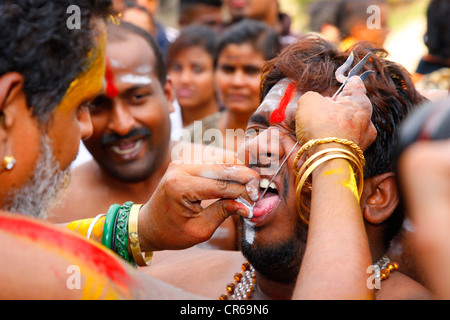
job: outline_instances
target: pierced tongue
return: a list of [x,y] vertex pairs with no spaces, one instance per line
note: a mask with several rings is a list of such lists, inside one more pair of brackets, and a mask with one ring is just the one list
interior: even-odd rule
[[266,194],[263,199],[259,200],[256,204],[253,210],[254,217],[258,217],[263,215],[271,211],[276,205],[278,203],[279,197],[277,194],[270,193],[266,193]]

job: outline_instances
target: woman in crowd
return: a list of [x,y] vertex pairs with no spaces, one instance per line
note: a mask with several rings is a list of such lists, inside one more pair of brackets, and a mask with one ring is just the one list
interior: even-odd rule
[[[260,83],[261,70],[265,62],[275,57],[280,48],[276,32],[264,22],[246,19],[230,27],[221,37],[217,47],[215,80],[218,86],[220,98],[224,106],[224,110],[202,119],[201,128],[192,124],[188,129],[192,132],[190,137],[199,136],[197,131],[201,131],[203,144],[213,144],[235,152],[243,139],[245,130],[250,117],[259,105]],[[210,129],[217,129],[220,134],[215,136],[215,141],[211,142],[205,132]]]
[[182,119],[184,127],[194,122],[219,111],[219,107],[214,84],[214,66],[215,46],[217,37],[215,31],[208,26],[198,25],[193,25],[183,29],[180,35],[171,45],[168,52],[167,67],[168,73],[173,83],[177,100],[181,108]]

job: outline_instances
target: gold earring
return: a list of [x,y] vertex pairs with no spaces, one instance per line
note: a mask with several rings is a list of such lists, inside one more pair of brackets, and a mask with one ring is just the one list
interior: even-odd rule
[[9,171],[13,169],[16,163],[16,159],[12,156],[5,156],[2,161],[1,165],[2,165],[1,169]]

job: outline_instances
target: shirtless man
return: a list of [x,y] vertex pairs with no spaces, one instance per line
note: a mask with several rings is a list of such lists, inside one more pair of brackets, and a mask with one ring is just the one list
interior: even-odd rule
[[133,26],[122,22],[121,27],[110,24],[107,29],[108,37],[106,48],[107,64],[105,74],[105,86],[90,104],[90,111],[94,134],[83,142],[95,159],[73,169],[71,183],[67,191],[66,200],[51,217],[53,222],[64,222],[91,217],[97,213],[106,212],[110,203],[122,203],[131,199],[144,204],[153,192],[171,160],[170,153],[170,120],[169,115],[172,110],[173,90],[170,81],[166,81],[165,69],[160,51],[152,38]]
[[[0,47],[3,61],[0,79],[0,195],[0,251],[3,259],[0,268],[0,283],[5,284],[0,291],[0,298],[17,299],[47,299],[154,298],[161,299],[194,297],[176,288],[145,276],[117,257],[114,252],[61,227],[38,221],[38,217],[45,218],[47,205],[65,175],[59,173],[66,171],[76,156],[80,139],[90,137],[92,130],[87,105],[102,89],[105,63],[105,28],[101,18],[108,15],[109,2],[77,1],[83,8],[83,30],[79,32],[69,30],[61,26],[61,19],[70,3],[56,2],[24,1],[2,1],[0,8],[2,30],[14,30],[18,28],[33,28],[24,33],[10,32],[8,46]],[[195,165],[172,163],[150,202],[142,207],[137,218],[139,243],[142,251],[186,248],[207,239],[224,219],[235,213],[249,217],[250,212],[245,206],[233,200],[240,197],[250,202],[259,196],[259,173],[243,166],[229,166],[209,164]],[[318,255],[312,261],[350,250],[365,264],[367,246],[353,246],[359,240],[351,237],[352,242],[331,250],[315,250],[310,253]],[[346,107],[363,109],[355,121],[359,127],[366,127],[370,121],[370,103],[362,103],[362,107],[350,101],[338,105],[323,98],[319,101],[339,112],[346,111]],[[205,209],[198,206],[197,199],[222,199]],[[348,190],[336,188],[328,183],[329,192],[349,195]],[[348,284],[357,273],[349,273],[336,281],[337,286],[342,279]],[[355,202],[350,202],[345,211],[355,213]],[[23,47],[23,36],[36,46]],[[316,235],[320,238],[329,231],[321,228]],[[298,294],[308,296],[308,291],[299,288]],[[354,229],[354,225],[346,223],[343,229]],[[360,94],[355,99],[364,101],[365,96]],[[364,149],[373,137],[361,144]],[[75,69],[60,69],[61,64]],[[33,81],[41,89],[34,90]],[[339,268],[348,266],[344,260]],[[27,64],[29,60],[41,62]],[[42,41],[49,38],[54,41]]]
[[[93,128],[93,135],[83,143],[93,156],[92,160],[73,169],[71,182],[65,195],[50,217],[50,221],[59,223],[93,217],[100,213],[106,213],[112,203],[121,204],[130,200],[136,203],[144,203],[148,201],[167,169],[172,159],[171,154],[175,143],[170,141],[170,113],[173,109],[174,92],[171,81],[166,79],[166,72],[163,58],[159,49],[153,38],[132,25],[122,22],[120,26],[109,24],[106,50],[107,64],[105,76],[106,85],[90,106],[90,111]],[[212,248],[235,250],[237,241],[234,221],[228,218],[206,245]]]
[[[0,29],[5,32],[0,49],[1,68],[0,74],[0,248],[2,263],[0,267],[1,299],[67,299],[134,298],[194,298],[177,289],[144,276],[103,246],[83,238],[72,231],[38,220],[44,219],[60,189],[64,187],[69,166],[76,156],[80,139],[88,138],[92,133],[92,126],[87,106],[102,88],[105,69],[105,55],[106,33],[104,19],[110,16],[110,1],[77,1],[81,9],[81,29],[68,29],[64,18],[71,1],[14,1],[1,1],[0,8]],[[164,218],[175,218],[169,226],[165,224],[163,233],[170,239],[170,244],[160,236],[158,241],[151,240],[152,247],[169,248],[189,247],[199,242],[199,227],[208,237],[208,224],[215,229],[230,214],[241,210],[242,215],[248,212],[244,206],[230,199],[242,196],[250,201],[245,185],[249,180],[258,181],[258,174],[244,167],[236,168],[240,173],[238,178],[242,183],[208,183],[216,180],[203,178],[194,173],[198,167],[192,166],[191,171],[183,170],[184,185],[194,196],[206,198],[228,198],[187,218],[178,210],[152,205],[140,211],[138,222],[142,221],[148,209],[157,215],[162,214]],[[219,179],[236,180],[224,172],[222,165],[211,165],[212,177],[219,172],[225,173]],[[143,222],[139,232],[147,233],[147,224]],[[141,236],[142,249],[146,251],[145,236]],[[196,181],[199,188],[192,188],[192,178]],[[169,194],[168,202],[176,203]],[[69,281],[71,275],[76,277],[73,283]]]
[[[351,268],[341,272],[336,269],[335,275],[358,272],[365,273],[369,265],[358,265],[353,252],[344,252],[341,256],[324,259],[312,266],[307,255],[316,250],[337,250],[348,241],[345,229],[352,218],[338,213],[346,198],[340,198],[332,209],[326,207],[335,200],[332,193],[317,191],[322,175],[336,174],[340,169],[312,172],[312,190],[302,189],[301,198],[311,209],[308,226],[296,211],[296,187],[293,163],[296,156],[294,151],[275,180],[276,190],[272,189],[254,208],[255,218],[242,220],[241,253],[188,251],[184,260],[182,255],[174,256],[169,252],[156,253],[154,268],[145,269],[146,273],[174,284],[192,292],[216,298],[225,293],[227,284],[233,281],[233,274],[239,271],[239,265],[247,260],[254,266],[256,283],[251,299],[291,299],[295,288],[304,280],[303,286],[308,287],[308,281],[317,281],[332,290],[334,280],[311,275],[311,269],[334,268],[334,263],[350,260]],[[339,53],[323,40],[311,38],[302,40],[291,46],[270,64],[263,74],[263,89],[264,101],[249,121],[248,132],[259,132],[256,138],[249,136],[248,150],[240,150],[250,158],[271,156],[281,161],[289,152],[298,138],[310,137],[309,133],[319,130],[318,136],[327,137],[334,135],[333,123],[340,120],[331,113],[314,108],[301,110],[301,105],[322,105],[309,93],[300,99],[300,107],[296,114],[296,107],[301,93],[311,90],[320,92],[326,96],[332,96],[339,85],[336,81],[330,88],[329,81],[335,81],[335,70],[347,59],[348,53]],[[407,111],[422,100],[421,96],[416,92],[406,71],[400,67],[373,54],[371,62],[365,67],[376,72],[366,83],[369,98],[374,106],[372,120],[379,134],[374,143],[365,151],[366,167],[363,192],[358,204],[360,224],[367,234],[371,257],[369,264],[374,264],[381,259],[388,249],[389,240],[394,236],[402,219],[402,213],[397,211],[398,197],[392,166],[395,154],[395,130]],[[370,291],[376,299],[399,299],[430,298],[430,292],[412,279],[401,273],[401,265],[399,271],[394,269],[388,278],[379,283],[381,290]],[[299,90],[287,106],[284,121],[272,122],[273,115],[280,110],[279,104],[285,100],[287,89],[292,81]],[[276,148],[268,146],[264,136],[274,130],[280,130],[280,146]],[[353,126],[356,141],[370,136],[370,129]],[[360,279],[368,287],[375,288],[369,281],[371,274],[367,273]],[[315,292],[316,283],[309,288],[321,298],[327,298],[327,291]],[[346,118],[349,123],[339,125],[341,129],[350,124],[356,113],[350,112]],[[342,287],[341,298],[352,298],[346,288]],[[326,229],[330,232],[317,240],[317,231]],[[360,58],[367,52],[361,47],[355,51]],[[312,226],[316,217],[324,217],[320,225]],[[262,163],[250,166],[257,171],[263,170]],[[365,244],[363,235],[356,246]],[[303,272],[310,274],[308,280],[302,276]],[[306,160],[302,156],[298,168]],[[310,121],[316,117],[322,121]],[[267,180],[272,176],[261,176]],[[392,79],[387,83],[385,76]],[[360,89],[362,84],[354,83]],[[183,266],[183,273],[178,267]]]

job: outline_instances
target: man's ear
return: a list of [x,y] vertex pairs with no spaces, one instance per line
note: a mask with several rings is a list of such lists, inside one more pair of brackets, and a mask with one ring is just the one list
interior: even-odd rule
[[172,79],[171,81],[170,77],[167,77],[166,84],[165,82],[164,88],[164,92],[167,100],[169,111],[169,113],[171,113],[175,111],[173,104],[175,99],[175,90],[173,86]]
[[388,172],[366,179],[364,182],[364,188],[363,195],[361,199],[361,203],[364,217],[369,223],[376,224],[382,223],[390,217],[398,205],[399,203],[399,195],[394,172]]
[[15,101],[20,97],[23,97],[23,92],[22,92],[24,80],[22,75],[16,72],[9,72],[0,77],[0,129],[10,128],[14,122],[15,115],[17,110],[10,106],[13,106]]

